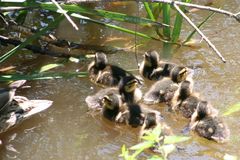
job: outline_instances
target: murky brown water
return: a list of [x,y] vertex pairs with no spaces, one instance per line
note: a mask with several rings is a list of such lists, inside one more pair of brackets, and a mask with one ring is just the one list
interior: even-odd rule
[[[103,119],[97,115],[93,115],[87,112],[87,107],[84,100],[87,95],[92,94],[99,89],[89,82],[87,78],[74,78],[70,79],[35,81],[29,81],[27,85],[33,86],[29,89],[18,90],[17,94],[26,96],[32,99],[47,99],[55,101],[53,106],[46,111],[29,119],[17,127],[0,136],[4,144],[0,147],[0,159],[5,160],[9,159],[26,160],[32,159],[36,160],[49,159],[47,160],[104,159],[117,159],[120,153],[120,149],[123,144],[130,146],[137,143],[137,129],[129,129],[128,127],[115,125]],[[229,106],[240,101],[240,88],[239,81],[240,75],[239,68],[240,64],[239,43],[240,35],[239,24],[233,19],[220,15],[215,15],[202,29],[223,54],[227,61],[224,65],[209,48],[203,43],[200,48],[195,49],[184,47],[177,50],[172,59],[175,62],[190,65],[200,65],[203,67],[195,69],[195,90],[222,112]],[[169,156],[169,159],[221,159],[225,153],[236,155],[240,158],[239,147],[240,140],[239,138],[240,126],[239,113],[224,118],[228,125],[231,131],[231,141],[225,145],[220,144],[200,138],[191,132],[192,139],[187,142],[178,144],[185,149],[176,151]],[[134,36],[130,36],[126,34],[93,24],[87,24],[79,25],[80,31],[78,32],[74,31],[67,21],[62,22],[57,31],[57,37],[82,43],[87,43],[101,45],[108,45],[121,47],[125,47],[134,45]],[[41,67],[43,65],[59,61],[59,59],[46,56],[40,56],[25,54],[20,54],[4,64],[15,64],[20,72],[27,71]],[[109,55],[110,61],[119,65],[126,69],[131,69],[136,68],[136,64],[134,54],[122,52],[118,52],[117,54]],[[180,135],[183,127],[187,124],[187,120],[177,117],[170,113],[165,111],[163,107],[159,107],[166,119],[166,123],[170,125],[175,133]],[[119,4],[113,8],[107,4],[102,8],[131,14],[137,11],[134,3],[125,3]],[[139,60],[143,59],[141,54],[148,49],[154,49],[161,51],[161,43],[152,41],[144,41],[138,37],[138,42],[143,41],[143,46],[139,48]],[[215,5],[230,11],[240,11],[240,4],[238,0],[233,1],[221,1]],[[83,62],[76,64],[70,62],[56,70],[58,71],[74,71],[81,67],[83,72],[89,62]],[[209,14],[206,12],[197,12],[190,15],[195,22],[200,21]],[[183,35],[187,34],[191,28],[186,25]],[[18,61],[23,58],[28,59],[24,61]],[[137,27],[142,31],[144,28]],[[3,49],[0,53],[4,53]]]

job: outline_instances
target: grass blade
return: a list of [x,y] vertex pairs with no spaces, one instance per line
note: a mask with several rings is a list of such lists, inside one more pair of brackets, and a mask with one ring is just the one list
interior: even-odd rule
[[0,57],[0,63],[4,62],[7,59],[13,55],[17,53],[17,51],[23,48],[33,41],[34,40],[36,39],[47,32],[49,30],[57,26],[60,22],[60,21],[64,19],[64,16],[60,15],[62,16],[60,16],[53,22],[49,24],[49,25],[38,32],[36,33],[32,36],[26,39],[24,42],[17,46],[12,49]]
[[227,108],[229,109],[227,111],[222,114],[225,116],[227,116],[236,112],[240,111],[240,102],[238,103],[233,105]]
[[[163,23],[169,25],[170,27],[170,11],[171,9],[169,4],[162,4],[163,14]],[[168,28],[164,27],[163,30],[163,35],[169,39],[170,39],[171,33],[171,32],[170,28]]]
[[[177,13],[176,16],[174,24],[174,27],[172,33],[172,40],[173,42],[177,42],[180,36],[180,34],[182,26],[183,16],[182,18],[181,14]],[[190,0],[183,0],[183,2],[191,3],[190,2],[192,1]],[[182,6],[180,8],[181,10],[185,10],[183,9],[186,7]]]
[[[144,25],[163,26],[168,26],[161,23],[152,21],[151,19],[143,18],[129,15],[121,13],[108,11],[99,9],[92,9],[78,5],[73,5],[61,4],[62,9],[67,10],[65,11],[83,14],[93,15],[94,16],[98,16],[111,19],[113,20],[126,22],[135,24]],[[43,9],[54,11],[56,12],[58,9],[54,4],[50,2],[40,3],[26,3],[28,2],[22,3],[18,3],[4,2],[0,2],[0,6],[10,7],[11,6],[31,7],[40,7]]]
[[164,144],[172,144],[186,141],[190,139],[190,137],[180,136],[166,136],[164,140]]
[[148,2],[143,2],[144,4],[145,9],[149,17],[152,21],[155,21],[155,18],[150,7]]

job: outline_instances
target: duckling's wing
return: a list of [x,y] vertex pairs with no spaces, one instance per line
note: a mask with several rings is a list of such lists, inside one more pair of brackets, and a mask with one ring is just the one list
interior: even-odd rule
[[223,143],[228,141],[230,136],[230,131],[226,124],[221,120],[219,118],[215,117],[214,121],[215,123],[216,129],[214,133],[211,137],[213,140],[219,143]]
[[208,139],[212,139],[212,135],[213,137],[215,130],[216,132],[216,128],[215,124],[211,118],[206,118],[204,119],[199,121],[195,127],[195,131],[199,134],[198,135]]
[[154,83],[151,87],[145,94],[143,98],[145,104],[154,104],[158,103],[163,102],[165,101],[165,97],[164,97],[168,91],[169,88],[173,82],[168,78],[165,78],[161,80]]

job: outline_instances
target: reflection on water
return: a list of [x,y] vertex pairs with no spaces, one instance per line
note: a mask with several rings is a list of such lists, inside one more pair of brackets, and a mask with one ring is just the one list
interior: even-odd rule
[[[4,160],[11,159],[27,160],[28,159],[40,160],[45,159],[51,160],[94,159],[117,159],[123,144],[130,146],[136,143],[138,130],[113,124],[107,121],[96,114],[89,113],[84,100],[87,95],[92,94],[99,89],[89,82],[87,78],[74,78],[68,79],[41,81],[32,81],[27,83],[32,88],[19,90],[17,94],[25,96],[31,99],[47,99],[55,101],[53,106],[46,111],[33,117],[19,126],[0,136],[4,144],[0,149],[0,159]],[[202,29],[223,54],[228,62],[224,65],[213,52],[203,43],[202,47],[196,49],[184,47],[177,50],[172,59],[172,61],[183,64],[203,67],[195,69],[195,90],[222,112],[230,105],[240,101],[240,88],[239,84],[240,72],[239,73],[240,57],[239,53],[240,47],[238,41],[240,38],[239,24],[234,20],[224,16],[215,15]],[[222,159],[224,153],[234,154],[240,157],[239,149],[238,145],[240,141],[238,136],[240,131],[239,126],[238,112],[230,117],[225,118],[232,133],[231,141],[224,145],[209,141],[199,137],[191,132],[192,140],[178,145],[185,149],[176,151],[168,157],[171,159]],[[121,39],[126,39],[129,46],[134,44],[134,37],[126,34],[93,24],[81,24],[79,32],[74,31],[69,23],[65,21],[59,27],[56,33],[63,39],[84,43],[112,45],[117,45],[119,40],[120,47],[127,44]],[[11,59],[7,64],[15,64],[20,72],[31,71],[45,64],[57,62],[59,59],[52,58],[47,56],[29,56],[29,54],[22,54]],[[109,56],[110,61],[121,66],[126,69],[133,69],[137,67],[133,53],[119,52]],[[165,117],[166,122],[173,128],[176,134],[180,134],[183,127],[187,124],[187,120],[176,116],[170,113],[161,105],[160,109]],[[138,38],[138,40],[144,44],[138,51],[140,61],[142,57],[140,54],[149,49],[155,49],[161,51],[159,42],[147,41]],[[74,71],[79,68],[85,70],[88,62],[82,62],[78,64],[68,63],[58,70],[63,71]],[[124,3],[125,5],[117,4],[118,11],[125,12],[131,14],[136,8],[134,3]],[[232,11],[239,11],[239,6],[237,1],[230,1],[221,8]],[[206,12],[198,12],[192,14],[193,20],[198,20],[202,19],[207,15]],[[105,5],[105,9],[114,10],[110,5]],[[190,26],[186,26],[185,31],[191,30]],[[110,41],[116,37],[121,38],[114,41]],[[27,61],[18,61],[26,57]],[[22,69],[23,64],[28,66]],[[144,91],[148,86],[143,87]],[[130,64],[129,60],[134,60]],[[196,38],[200,39],[197,35]]]

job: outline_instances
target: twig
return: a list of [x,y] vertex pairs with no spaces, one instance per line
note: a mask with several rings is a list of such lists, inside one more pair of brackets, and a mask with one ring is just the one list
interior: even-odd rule
[[239,23],[240,21],[240,12],[236,13],[234,13],[224,10],[212,7],[199,5],[195,4],[182,2],[178,1],[170,0],[152,0],[152,2],[158,2],[172,4],[174,3],[181,6],[184,6],[192,8],[197,8],[202,10],[206,10],[216,12],[222,14],[229,15],[227,16],[234,17]]
[[63,15],[64,13],[64,15],[73,27],[77,30],[79,30],[79,29],[75,23],[74,23],[70,17],[71,16],[68,16],[66,11],[62,9],[60,5],[54,0],[51,0],[57,7],[60,11]]
[[200,30],[183,12],[175,2],[172,3],[172,4],[176,10],[180,13],[187,22],[196,30],[207,43],[209,46],[210,47],[212,48],[225,64],[226,61],[219,51],[217,49],[214,44],[211,43],[211,42]]

